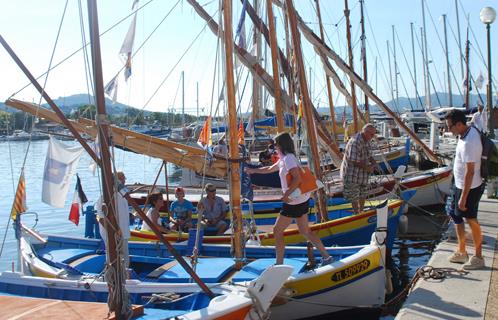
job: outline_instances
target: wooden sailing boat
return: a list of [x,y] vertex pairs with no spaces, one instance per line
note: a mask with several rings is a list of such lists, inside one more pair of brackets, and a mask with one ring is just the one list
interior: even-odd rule
[[[384,300],[385,265],[384,254],[385,247],[382,240],[386,232],[378,231],[367,246],[328,249],[337,258],[336,262],[330,265],[313,268],[309,272],[304,266],[306,262],[306,248],[291,248],[286,262],[295,266],[295,272],[286,284],[288,294],[283,298],[290,298],[284,305],[274,306],[273,313],[276,318],[297,318],[306,315],[318,315],[355,307],[358,304],[378,307]],[[61,288],[60,293],[79,294],[88,291],[97,295],[107,293],[105,282],[91,281],[85,283],[89,285],[81,285],[84,278],[80,275],[74,280],[58,279],[52,280],[2,273],[0,277],[0,283],[6,287],[18,285],[23,282],[28,289],[41,288],[40,292],[48,288]],[[219,265],[207,262],[208,268],[218,273],[217,280],[213,280],[212,291],[219,292],[228,287],[219,282],[225,275],[239,283],[256,279],[262,272],[273,264],[273,248],[257,248],[261,255],[271,258],[251,261],[241,270],[235,270],[233,262],[223,268],[212,268]],[[177,282],[170,286],[163,285],[156,282],[145,284],[130,280],[126,286],[130,293],[144,295],[153,290],[169,291],[177,290],[182,293],[190,293],[198,289],[198,285],[189,283],[190,275],[184,277],[184,282]],[[38,245],[26,241],[26,253],[34,259],[27,259],[34,272],[38,272],[37,264],[41,261],[40,268],[53,267],[52,271],[61,270],[72,270],[66,266],[58,268],[50,264],[40,251],[29,251]],[[94,266],[99,258],[92,255],[98,255],[96,251],[76,258],[71,254],[71,262],[75,263],[72,271],[87,272],[85,268]],[[145,259],[154,262],[163,280],[171,279],[167,271],[170,261],[164,258],[136,257],[137,264],[145,266]],[[64,251],[55,252],[47,243],[39,243],[40,250],[45,248],[48,255],[53,257],[58,253],[64,254]],[[384,218],[378,221],[387,220],[388,208],[384,206],[382,210]],[[164,242],[170,253],[175,254],[175,249]],[[229,10],[231,2],[225,1],[224,9]],[[231,21],[229,13],[224,13],[226,21]],[[241,206],[236,199],[232,207]],[[232,43],[232,39],[225,34],[228,43]],[[241,262],[241,256],[237,256],[237,265]],[[302,308],[303,303],[309,304],[309,308]],[[232,175],[238,172],[232,167]],[[260,285],[257,290],[264,290]],[[157,236],[163,240],[162,234]],[[233,99],[229,98],[233,106]],[[311,108],[308,115],[312,115]],[[232,181],[237,180],[232,176]],[[355,269],[353,273],[348,271]],[[325,305],[327,303],[336,306]]]
[[[16,56],[0,35],[0,41],[54,109],[62,121],[66,123],[81,143],[102,169],[102,178],[104,201],[107,207],[104,226],[108,232],[106,244],[107,250],[107,256],[105,282],[101,281],[96,285],[100,287],[104,297],[110,297],[108,302],[110,311],[115,313],[116,318],[120,319],[129,318],[129,296],[127,291],[124,264],[120,256],[120,252],[114,245],[121,246],[120,232],[115,232],[118,228],[114,198],[116,194],[112,177],[112,168],[110,162],[108,124],[106,117],[100,56],[100,47],[96,6],[96,0],[89,0],[88,3],[91,35],[92,53],[98,115],[97,129],[100,143],[101,158],[99,159],[77,132],[64,117],[60,111]],[[258,308],[257,312],[266,312],[270,302],[281,287],[282,283],[290,275],[292,268],[287,266],[279,266],[268,270],[261,275],[259,285],[255,282],[249,283],[247,289],[241,291],[234,287],[226,293],[221,293],[223,297],[217,300],[216,296],[194,272],[190,266],[174,250],[166,240],[162,239],[165,244],[190,277],[197,283],[194,287],[189,288],[188,297],[192,300],[187,309],[175,310],[173,314],[169,313],[158,313],[159,317],[167,317],[183,315],[187,318],[197,319],[235,317],[239,318],[253,317],[249,314]],[[32,261],[36,258],[29,253],[30,245],[25,243],[21,235],[21,229],[16,233],[21,243],[19,250],[24,259],[20,262],[32,273],[40,273],[44,276],[51,276],[50,270],[46,271],[45,266],[40,267],[38,261]],[[35,278],[26,279],[16,274],[17,280],[22,279],[14,284],[4,281],[1,286],[5,292],[12,293],[9,288],[23,288],[26,295],[35,287],[47,280]],[[168,289],[153,287],[148,289],[141,284],[135,284],[130,287],[137,287],[140,292],[163,292]],[[162,235],[136,204],[136,209],[145,221],[149,223],[160,239]],[[87,299],[80,294],[76,296],[64,296],[65,299]],[[259,295],[258,300],[263,303],[253,307],[254,294]],[[72,284],[68,283],[63,291],[71,291]],[[269,295],[264,297],[256,292],[266,291]],[[19,214],[16,219],[19,230],[21,226]],[[197,284],[203,292],[195,293]],[[124,195],[133,206],[133,201],[128,195]],[[203,299],[206,303],[199,305],[198,300]],[[213,306],[218,300],[221,302],[218,306]],[[208,300],[199,297],[204,294]],[[255,293],[250,291],[257,287]]]

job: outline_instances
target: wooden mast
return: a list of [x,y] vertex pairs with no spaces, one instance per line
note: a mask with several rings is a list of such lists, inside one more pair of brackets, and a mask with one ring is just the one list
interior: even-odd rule
[[[335,139],[337,139],[337,126],[336,122],[335,111],[331,87],[331,82],[330,77],[326,74],[327,93],[328,97],[330,114],[330,118],[332,123],[332,132]],[[325,42],[324,32],[322,22],[320,8],[319,4],[319,0],[315,0],[317,12],[320,34],[322,41]]]
[[437,162],[442,165],[442,160],[420,140],[414,132],[408,128],[398,116],[388,108],[382,100],[374,93],[372,88],[341,59],[341,57],[325,44],[302,20],[297,14],[296,16],[298,25],[306,39],[315,47],[315,49],[322,53],[334,61],[339,68],[359,86],[362,91],[366,93],[373,102],[387,114],[391,116],[398,126],[412,138],[416,144],[420,146],[426,154],[430,160]]
[[[262,106],[262,87],[258,80],[253,75],[253,82],[252,103],[252,117],[253,121],[259,120]],[[256,56],[259,64],[261,60],[262,49],[261,51],[261,34],[258,28],[254,28],[253,37],[253,44],[256,48]],[[258,4],[259,0],[254,0],[254,7],[257,8],[260,6]]]
[[[292,106],[291,107],[293,116],[292,127],[292,133],[296,135],[297,129],[297,115],[298,111],[296,107],[294,107],[295,96],[293,70],[289,63],[288,66],[289,74],[287,79],[288,81],[288,93],[290,98],[292,102]],[[287,61],[291,61],[292,51],[291,45],[289,41],[290,36],[289,35],[289,25],[288,12],[284,9],[284,19],[285,31],[286,53]],[[283,61],[284,59],[280,59]]]
[[[286,0],[287,10],[289,14],[289,20],[293,45],[294,49],[301,94],[303,105],[303,113],[306,123],[306,127],[312,159],[309,161],[312,165],[315,176],[321,178],[322,174],[320,165],[320,161],[318,149],[318,143],[313,120],[313,116],[311,103],[306,80],[304,64],[302,54],[299,31],[297,25],[296,13],[293,5],[292,0]],[[318,197],[317,202],[318,213],[321,217],[321,221],[325,221],[328,219],[325,195],[322,189],[317,192]]]
[[[348,0],[345,0],[345,8],[344,13],[346,20],[346,28],[348,48],[349,66],[353,71],[354,69],[353,54],[351,42],[350,17],[350,11],[348,7]],[[351,82],[351,89],[353,116],[353,121],[354,133],[359,132],[358,123],[358,114],[355,87],[354,81],[351,79],[350,84]]]
[[124,319],[130,312],[130,305],[125,301],[123,301],[123,296],[127,296],[127,292],[125,287],[126,281],[124,265],[121,260],[121,253],[117,249],[116,244],[122,241],[121,233],[116,232],[119,228],[116,216],[117,212],[114,199],[115,192],[113,174],[110,160],[111,156],[109,149],[109,143],[110,137],[108,128],[109,124],[106,113],[104,91],[104,87],[102,73],[102,64],[100,52],[100,43],[96,0],[88,0],[89,31],[90,31],[92,63],[94,79],[95,98],[97,114],[96,119],[99,132],[98,136],[100,145],[101,157],[101,170],[103,193],[103,201],[107,208],[106,217],[104,220],[104,226],[107,232],[107,254],[108,258],[106,276],[106,280],[109,290],[108,303],[110,311],[114,311],[117,319]]
[[[361,57],[363,64],[363,80],[368,83],[367,61],[366,50],[366,38],[365,31],[364,4],[364,0],[360,0],[360,6],[361,18],[360,22],[361,28]],[[369,110],[369,106],[368,97],[365,93],[364,98],[364,114],[367,122],[369,122],[370,117]]]
[[272,4],[272,0],[266,0],[267,5],[268,27],[269,25],[270,41],[271,53],[272,65],[273,79],[275,90],[275,95],[274,99],[275,103],[275,109],[277,124],[277,128],[278,132],[283,132],[285,127],[284,120],[284,112],[281,99],[280,75],[279,70],[278,59],[277,42],[275,26],[273,10]]
[[465,76],[466,81],[465,86],[466,91],[465,92],[465,107],[467,111],[469,109],[470,99],[470,84],[469,63],[470,47],[469,34],[469,27],[467,27],[467,35],[465,53],[465,61],[466,65]]
[[[235,95],[234,77],[233,50],[232,9],[232,0],[223,0],[223,14],[224,34],[226,74],[226,84],[228,111],[229,143],[229,153],[231,159],[239,159],[239,151],[237,139],[237,115]],[[236,259],[236,268],[241,268],[243,255],[242,248],[242,218],[240,198],[241,193],[240,178],[240,167],[239,163],[235,161],[231,161],[229,166],[230,186],[230,201],[232,213],[234,217],[234,223],[235,227],[234,234],[234,241],[233,245]]]

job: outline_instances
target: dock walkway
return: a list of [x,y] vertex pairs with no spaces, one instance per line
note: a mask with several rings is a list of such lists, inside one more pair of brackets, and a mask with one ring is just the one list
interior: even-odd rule
[[[442,280],[427,280],[419,279],[396,317],[397,320],[430,319],[498,319],[498,249],[496,245],[498,240],[498,200],[488,199],[485,192],[480,202],[478,218],[483,232],[483,253],[486,267],[482,270],[474,270],[465,275],[451,274]],[[457,241],[451,238],[440,243],[436,248],[428,264],[433,267],[440,267],[461,269],[462,265],[448,262],[448,256],[457,249]],[[471,256],[474,252],[471,239],[467,244],[467,250]],[[471,230],[466,224],[466,230]]]

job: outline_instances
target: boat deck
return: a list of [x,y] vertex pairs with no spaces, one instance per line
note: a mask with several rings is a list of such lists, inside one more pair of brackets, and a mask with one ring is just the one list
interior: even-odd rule
[[[485,260],[485,269],[471,271],[467,274],[449,274],[444,280],[418,280],[395,320],[414,319],[497,319],[498,315],[498,252],[497,244],[498,224],[496,218],[496,214],[498,210],[498,200],[488,199],[485,192],[480,203],[478,217],[483,232],[483,256]],[[433,267],[462,269],[462,265],[448,262],[448,256],[458,248],[453,231],[449,239],[440,243],[436,248],[428,264]],[[474,248],[470,239],[467,243],[467,250],[471,256],[474,252]],[[467,224],[466,230],[470,231]]]
[[[113,314],[108,315],[108,308],[107,304],[103,303],[81,302],[22,297],[16,296],[0,296],[0,306],[2,306],[0,313],[0,320],[14,319],[18,320],[25,319],[51,320],[56,319],[77,319],[92,320],[115,319]],[[133,317],[141,316],[143,313],[143,306],[133,306]]]

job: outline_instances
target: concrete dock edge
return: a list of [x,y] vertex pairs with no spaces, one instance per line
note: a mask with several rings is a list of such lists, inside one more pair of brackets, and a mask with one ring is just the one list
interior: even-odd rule
[[[419,279],[396,317],[397,320],[418,319],[498,319],[498,256],[497,252],[498,228],[498,200],[489,199],[484,194],[480,202],[478,218],[483,232],[483,256],[485,260],[485,268],[481,270],[474,270],[465,275],[461,275],[454,273],[449,274],[445,279],[439,280],[428,279],[430,280]],[[451,253],[456,250],[457,245],[456,240],[450,238],[439,243],[428,263],[432,267],[461,269],[462,265],[448,262],[448,258]],[[467,241],[467,250],[470,256],[474,253],[472,242]],[[466,231],[471,229],[466,225]]]

